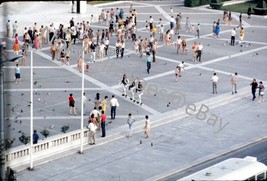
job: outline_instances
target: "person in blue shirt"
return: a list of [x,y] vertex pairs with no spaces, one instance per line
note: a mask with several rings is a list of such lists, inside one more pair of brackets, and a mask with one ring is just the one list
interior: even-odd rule
[[147,52],[146,55],[147,55],[145,61],[146,59],[147,67],[147,73],[149,74],[150,73],[151,65],[151,57],[149,52]]
[[33,144],[37,144],[39,139],[39,135],[37,134],[37,130],[34,130],[33,137]]

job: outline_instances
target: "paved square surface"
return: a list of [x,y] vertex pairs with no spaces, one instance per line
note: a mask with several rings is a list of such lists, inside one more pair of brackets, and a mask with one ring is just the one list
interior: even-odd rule
[[[126,123],[127,116],[130,111],[137,119],[133,137],[128,139],[123,136],[114,141],[87,149],[83,155],[76,154],[41,165],[36,166],[36,171],[22,171],[17,174],[19,180],[89,180],[150,180],[155,180],[158,175],[183,168],[214,155],[226,152],[232,149],[266,136],[267,119],[266,102],[251,101],[250,84],[253,78],[265,83],[267,79],[266,66],[267,38],[266,34],[267,24],[266,18],[254,15],[250,20],[243,14],[245,33],[245,39],[240,43],[238,28],[235,47],[229,45],[231,30],[238,25],[238,18],[239,14],[233,13],[233,19],[230,25],[221,23],[220,39],[212,38],[212,22],[222,18],[223,12],[202,7],[196,8],[186,8],[182,6],[183,2],[175,1],[158,2],[154,1],[117,3],[97,6],[96,13],[101,9],[109,10],[117,7],[122,8],[128,17],[130,3],[137,11],[137,37],[148,38],[150,34],[145,28],[145,23],[152,15],[156,24],[161,17],[165,24],[165,30],[169,29],[170,7],[173,7],[174,15],[181,12],[183,17],[181,35],[187,39],[189,51],[188,55],[177,54],[174,45],[167,46],[160,42],[156,58],[156,62],[152,64],[151,72],[147,75],[145,59],[138,56],[134,53],[132,40],[127,40],[124,58],[115,58],[115,48],[116,36],[112,36],[110,40],[111,47],[103,62],[90,63],[90,54],[85,54],[85,60],[90,66],[89,72],[85,72],[85,93],[88,99],[94,100],[96,93],[100,93],[101,100],[107,95],[110,99],[113,94],[117,97],[120,105],[117,111],[117,119],[107,126],[107,134],[120,133],[124,134],[128,129]],[[33,50],[34,88],[34,129],[40,131],[46,127],[52,135],[64,134],[60,132],[61,125],[70,124],[70,131],[80,129],[81,99],[81,82],[82,76],[77,67],[77,61],[81,54],[82,44],[71,45],[71,57],[70,65],[62,65],[60,61],[51,61],[50,46],[45,44],[41,50]],[[14,84],[14,75],[15,63],[7,63],[4,68],[5,94],[5,127],[7,137],[11,139],[16,138],[14,146],[22,145],[18,139],[22,132],[30,135],[30,52],[26,58],[26,66],[21,66],[22,84]],[[91,14],[70,14],[69,2],[37,2],[32,4],[26,3],[9,3],[1,5],[0,11],[5,15],[2,23],[9,19],[13,22],[18,20],[21,36],[24,26],[31,26],[35,23],[47,25],[53,21],[57,27],[61,22],[67,26],[70,19],[74,17],[75,22],[87,21]],[[125,72],[131,81],[135,78],[144,81],[144,94],[142,98],[143,105],[138,105],[127,98],[122,97],[122,88],[119,84]],[[201,119],[196,115],[190,116],[186,111],[186,106],[192,104],[200,106],[204,104],[209,109],[205,119]],[[194,41],[203,43],[202,63],[192,61],[193,53],[191,48]],[[200,38],[195,38],[195,32],[185,32],[185,22],[186,17],[190,18],[192,24],[200,23]],[[152,124],[151,138],[144,141],[143,128],[145,115],[150,115]],[[68,97],[71,92],[76,99],[77,116],[69,116]],[[239,76],[237,94],[232,95],[230,77],[236,71]],[[211,77],[215,71],[219,75],[218,94],[212,94]],[[185,61],[185,71],[176,83],[175,79],[175,68],[181,61]],[[85,107],[84,125],[88,124],[88,116],[95,105],[90,100]],[[8,52],[12,54],[13,39],[4,37],[5,28],[2,31],[0,40],[6,39]],[[94,31],[109,28],[95,21],[91,26]],[[215,115],[220,121],[213,123],[208,119]],[[37,9],[42,7],[44,12],[42,17]],[[21,11],[19,7],[23,7],[28,4],[29,8]],[[97,138],[100,142],[104,140],[97,132]],[[110,111],[109,106],[107,110],[108,120],[110,117]],[[178,35],[174,35],[172,40],[176,41]],[[34,21],[31,16],[37,16]],[[39,133],[41,139],[45,138]],[[139,144],[142,139],[144,144]],[[155,35],[159,40],[159,34]],[[4,12],[5,7],[8,11]]]

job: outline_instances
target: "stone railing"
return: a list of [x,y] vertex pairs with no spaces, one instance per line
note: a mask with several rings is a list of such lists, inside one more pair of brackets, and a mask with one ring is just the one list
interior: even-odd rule
[[[37,162],[42,159],[46,159],[57,154],[65,152],[72,149],[78,148],[80,145],[81,132],[80,130],[76,130],[71,132],[59,135],[52,136],[44,140],[40,140],[38,144],[34,144],[32,149],[33,153],[32,157],[34,162]],[[6,166],[9,167],[14,168],[28,166],[30,165],[30,144],[26,144],[28,145],[23,145],[9,149],[6,152]],[[84,131],[84,135],[83,133],[84,141],[83,139],[84,144],[88,144],[88,139],[89,131],[85,127]]]

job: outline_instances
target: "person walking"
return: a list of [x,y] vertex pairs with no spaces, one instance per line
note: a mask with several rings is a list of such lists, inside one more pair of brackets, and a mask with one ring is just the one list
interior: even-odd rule
[[16,37],[15,36],[18,32],[18,25],[16,20],[15,22],[12,26],[13,30],[13,34],[12,37]]
[[6,30],[7,36],[9,39],[10,35],[10,31],[11,27],[10,20],[8,20],[6,24]]
[[238,75],[236,71],[234,75],[232,73],[231,78],[232,92],[232,94],[237,93],[237,87]]
[[147,73],[149,74],[150,73],[151,65],[151,60],[150,53],[148,52],[145,54],[147,55],[145,61],[146,59],[147,69]]
[[37,144],[39,139],[39,135],[37,134],[37,130],[34,130],[33,137],[33,144]]
[[104,99],[101,104],[102,105],[102,109],[106,115],[106,113],[107,104],[108,96],[105,96]]
[[248,19],[250,19],[252,10],[251,6],[250,4],[247,11]]
[[197,33],[196,36],[198,39],[200,36],[200,24],[198,22],[196,30]]
[[215,28],[215,38],[219,39],[217,38],[219,38],[220,28],[219,22],[217,22]]
[[213,94],[217,94],[217,85],[219,78],[216,74],[215,72],[211,79],[212,83],[213,90]]
[[231,46],[234,46],[235,44],[235,42],[236,30],[234,27],[231,32]]
[[123,40],[121,43],[121,57],[122,59],[124,55],[125,43]]
[[175,43],[176,51],[177,54],[179,54],[179,51],[181,47],[182,41],[181,36],[179,35]]
[[110,100],[111,114],[111,119],[115,119],[116,115],[116,108],[119,107],[119,103],[117,99],[116,99],[114,95],[112,95],[112,99]]
[[181,72],[185,70],[184,67],[184,61],[182,61],[178,66],[178,77],[179,77],[183,76],[181,74]]
[[89,144],[91,145],[95,145],[96,141],[95,142],[96,135],[96,131],[97,127],[95,123],[90,119],[88,123],[89,135]]
[[19,45],[18,34],[15,34],[13,47],[14,53],[14,55],[18,55],[20,49]]
[[186,55],[188,54],[188,46],[186,38],[183,38],[182,40],[182,44],[183,54]]
[[128,134],[127,133],[127,138],[131,137],[132,131],[132,126],[133,124],[136,120],[133,118],[131,113],[129,113],[128,116],[127,122],[129,127]]
[[121,84],[123,88],[123,92],[122,96],[123,96],[127,97],[127,93],[126,92],[127,86],[129,83],[129,79],[128,79],[126,74],[124,74],[122,79]]
[[56,53],[57,48],[56,47],[55,43],[53,42],[52,41],[51,50],[51,56],[53,61],[54,61]]
[[18,83],[20,83],[21,76],[21,72],[20,69],[19,64],[16,64],[15,73],[15,81],[16,85]]
[[176,82],[178,81],[179,75],[179,66],[176,66],[175,72]]
[[105,130],[106,120],[107,119],[106,116],[105,112],[103,109],[102,111],[101,114],[102,112],[101,117],[101,124],[102,136],[100,137],[105,137],[106,135],[106,128]]
[[155,56],[157,52],[158,46],[157,39],[155,39],[153,43],[152,50],[152,54],[153,62],[156,62],[156,56]]
[[240,40],[243,41],[245,35],[245,31],[243,27],[241,27],[240,32]]
[[115,45],[116,47],[116,55],[117,59],[119,57],[120,47],[121,49],[121,44],[119,40],[120,39],[118,39]]
[[150,122],[149,117],[147,114],[145,117],[145,124],[144,128],[145,132],[144,131],[145,135],[145,138],[149,138],[150,136]]
[[264,94],[264,90],[265,88],[262,81],[259,82],[259,88],[258,86],[259,90],[259,102],[260,102],[264,101],[264,97],[263,99]]
[[199,42],[198,47],[197,45],[197,50],[196,61],[197,59],[200,63],[201,61],[202,52],[203,48],[203,45]]
[[251,89],[253,97],[252,100],[253,102],[256,98],[256,89],[258,88],[258,84],[256,80],[257,79],[253,79],[253,80],[250,85],[251,85]]
[[69,101],[70,113],[71,116],[74,112],[75,117],[77,115],[75,105],[75,100],[72,93],[71,95],[70,93],[69,97]]
[[82,99],[83,103],[83,115],[86,115],[85,111],[86,109],[85,110],[86,106],[85,105],[88,101],[87,96],[86,98],[85,93],[84,91]]
[[197,53],[198,47],[198,43],[195,41],[192,46],[193,54],[193,61],[196,62],[197,62]]

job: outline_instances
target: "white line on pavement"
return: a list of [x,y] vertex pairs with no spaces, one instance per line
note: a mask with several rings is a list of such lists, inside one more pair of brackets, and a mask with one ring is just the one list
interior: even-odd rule
[[[115,95],[119,96],[122,94],[118,91],[113,89],[109,86],[91,77],[87,75],[85,75],[85,80],[86,80],[106,90],[114,94]],[[143,109],[153,114],[160,115],[158,114],[162,114],[161,113],[157,111],[152,108],[147,106],[147,105],[144,104],[140,107]],[[66,68],[65,69],[80,77],[82,77],[82,74],[78,71],[70,67],[65,65],[60,65]],[[51,57],[42,52],[37,51],[35,53],[47,59],[51,59],[49,58]],[[131,103],[131,104],[135,104],[133,102],[127,99],[124,99],[127,101]],[[56,62],[52,62],[59,65],[61,64],[57,62]]]
[[[50,92],[63,91],[67,90],[65,91],[79,91],[82,89],[80,88],[37,88],[35,89],[34,87],[33,91],[36,92],[34,91],[41,92]],[[5,91],[10,92],[15,92],[30,91],[30,89],[26,88],[28,89],[5,89]],[[92,90],[105,90],[102,88],[85,88],[83,89],[87,91]]]
[[[265,47],[262,47],[246,51],[238,53],[231,55],[218,58],[205,62],[204,62],[200,64],[189,64],[189,66],[185,68],[187,69],[187,70],[195,68],[205,69],[208,70],[212,71],[215,69],[209,68],[203,67],[203,66],[219,62],[225,60],[233,58],[244,55],[258,51],[267,49],[267,46],[263,46]],[[162,77],[167,76],[175,73],[173,69],[172,71],[170,71],[159,74],[152,76],[150,76],[143,79],[146,81],[147,81]],[[155,57],[166,61],[173,62],[178,62],[176,63],[180,62],[173,59],[170,59],[158,56]],[[248,80],[252,80],[252,78],[240,75],[240,77]],[[232,73],[229,72],[223,71],[220,71],[220,73],[228,75]],[[187,64],[189,63],[184,63]],[[218,70],[217,72],[219,72]]]

